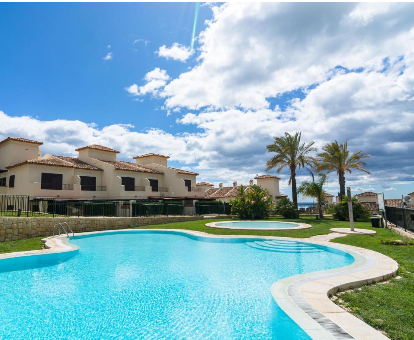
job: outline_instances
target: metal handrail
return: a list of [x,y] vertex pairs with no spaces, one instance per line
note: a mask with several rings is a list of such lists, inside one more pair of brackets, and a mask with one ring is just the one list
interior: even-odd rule
[[[65,232],[68,238],[70,237],[69,234],[69,232],[72,233],[72,237],[74,237],[74,233],[73,231],[67,222],[62,222],[64,223],[58,223],[54,225],[53,230],[53,237],[55,237],[55,232],[58,226],[58,232],[57,236],[60,236],[62,230]],[[66,224],[67,230],[65,227]]]

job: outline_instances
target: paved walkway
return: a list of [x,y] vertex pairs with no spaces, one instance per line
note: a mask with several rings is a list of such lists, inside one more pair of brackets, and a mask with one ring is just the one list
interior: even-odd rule
[[308,238],[311,240],[323,241],[328,242],[336,238],[348,236],[345,234],[344,234],[332,232],[332,233],[322,235],[318,235],[310,237]]

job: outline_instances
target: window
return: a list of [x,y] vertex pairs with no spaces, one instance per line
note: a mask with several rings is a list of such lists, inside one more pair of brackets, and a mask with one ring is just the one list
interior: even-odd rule
[[82,191],[96,191],[96,177],[86,176],[80,176],[81,181],[80,182]]
[[135,191],[135,178],[131,177],[121,177],[122,181],[122,185],[126,186],[125,187],[125,191]]
[[184,179],[185,186],[187,187],[189,192],[191,192],[191,180]]
[[42,173],[41,176],[41,189],[56,190],[62,190],[62,186],[63,176],[62,174]]
[[9,188],[14,188],[15,182],[15,175],[11,175],[9,178]]
[[158,192],[158,180],[154,179],[149,179],[150,185],[152,189],[153,192]]
[[0,178],[0,187],[5,187],[6,185],[6,177],[2,177],[4,178]]

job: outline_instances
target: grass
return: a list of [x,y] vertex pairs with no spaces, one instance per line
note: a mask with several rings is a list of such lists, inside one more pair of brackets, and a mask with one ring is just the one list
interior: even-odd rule
[[[382,244],[381,241],[390,242],[401,240],[408,242],[410,241],[390,230],[380,229],[375,229],[378,234],[374,236],[370,236],[354,235],[336,239],[332,242],[357,246],[373,250],[384,254],[392,258],[398,262],[399,266],[398,278],[390,280],[387,284],[381,283],[362,287],[353,291],[349,291],[338,294],[338,298],[334,301],[375,328],[386,333],[391,339],[414,339],[414,246],[406,245],[392,245]],[[374,229],[370,227],[366,229]]]
[[[317,235],[330,233],[330,228],[341,227],[349,227],[349,222],[341,221],[335,221],[331,218],[325,218],[321,220],[316,220],[315,216],[305,216],[298,219],[287,220],[281,217],[270,218],[271,221],[276,221],[304,223],[311,224],[313,228],[298,230],[279,230],[275,231],[249,230],[244,230],[222,229],[206,227],[206,223],[222,221],[219,219],[209,219],[197,221],[182,222],[166,224],[139,227],[137,228],[154,229],[176,229],[193,230],[216,235],[246,235],[269,236],[304,238]],[[355,222],[355,228],[364,228],[370,223],[364,222]],[[229,218],[222,220],[230,220]]]
[[[378,284],[367,286],[351,291],[340,293],[335,302],[337,303],[375,328],[385,333],[392,339],[414,339],[414,246],[406,245],[392,245],[397,240],[409,241],[390,230],[371,228],[369,222],[356,222],[355,227],[375,230],[378,234],[373,236],[353,235],[336,239],[332,242],[357,246],[377,251],[391,257],[399,263],[399,277],[386,284]],[[317,220],[311,216],[307,216],[291,221],[311,224],[312,228],[303,230],[255,231],[220,229],[205,227],[205,223],[219,221],[218,219],[174,223],[141,227],[148,229],[177,229],[192,230],[219,235],[244,235],[273,236],[303,238],[323,234],[328,234],[333,227],[349,227],[349,222],[334,221],[331,217],[321,220]],[[41,237],[32,239],[0,243],[0,253],[41,249]],[[282,218],[270,218],[276,221],[289,221]]]
[[38,250],[42,249],[43,245],[44,244],[40,240],[44,237],[35,237],[37,238],[24,239],[26,240],[11,241],[1,242],[0,245],[0,254],[5,253],[17,252],[24,251],[34,250]]

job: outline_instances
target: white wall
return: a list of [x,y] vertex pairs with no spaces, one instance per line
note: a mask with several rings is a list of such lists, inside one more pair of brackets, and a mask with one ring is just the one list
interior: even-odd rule
[[264,189],[267,189],[272,197],[273,200],[276,200],[276,196],[280,196],[279,185],[279,179],[275,178],[266,178],[264,179],[257,179],[257,185]]
[[30,159],[37,159],[39,154],[39,145],[14,141],[8,141],[0,145],[0,169],[5,170],[6,167],[20,163]]

